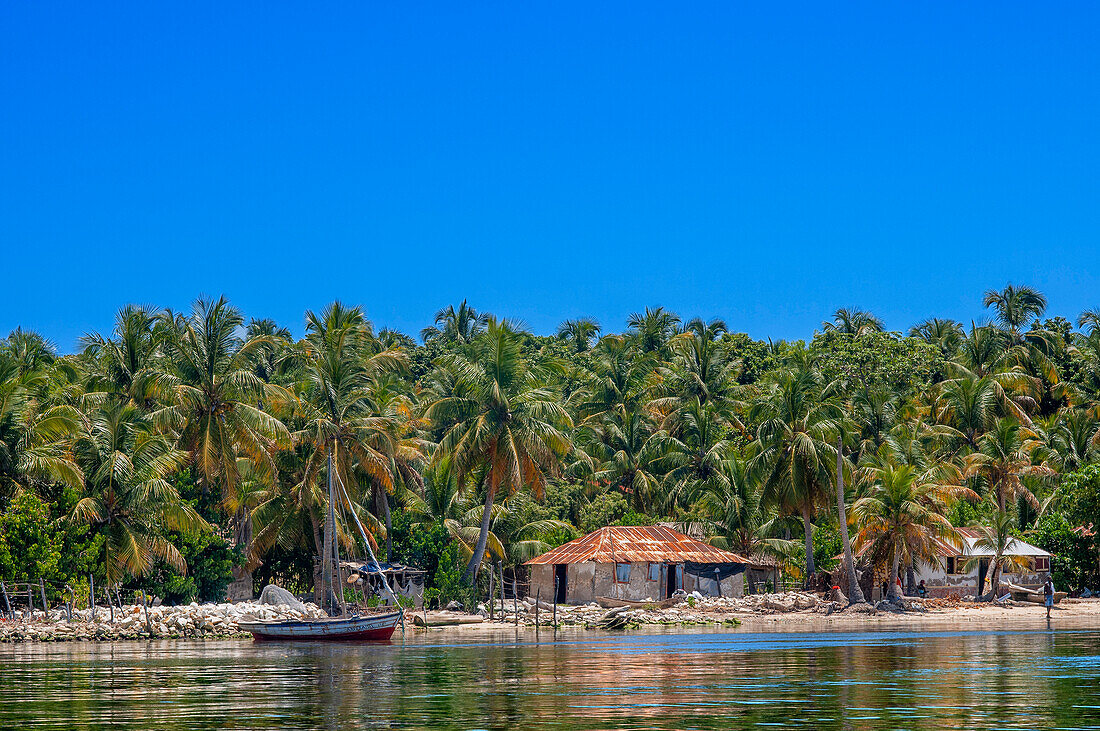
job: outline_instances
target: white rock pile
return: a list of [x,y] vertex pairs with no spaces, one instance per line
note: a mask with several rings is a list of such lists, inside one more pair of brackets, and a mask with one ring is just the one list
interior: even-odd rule
[[[806,592],[788,592],[779,594],[760,594],[737,598],[705,597],[695,592],[671,607],[659,608],[653,601],[653,607],[614,610],[615,624],[622,625],[625,618],[627,625],[695,625],[736,624],[738,615],[761,615],[796,612],[830,613],[841,608],[838,604]],[[595,627],[605,625],[610,618],[608,609],[593,603],[581,605],[557,605],[557,621],[559,625]],[[494,612],[496,621],[526,626],[535,624],[535,600],[522,599],[517,602],[506,600],[503,613],[498,601]],[[537,620],[540,626],[550,626],[553,622],[552,606],[541,601]],[[487,605],[482,604],[478,608],[481,615],[488,617]]]
[[326,616],[316,605],[306,603],[301,611],[288,606],[244,602],[239,603],[201,604],[194,603],[178,606],[157,606],[146,609],[140,605],[130,605],[114,609],[113,618],[109,607],[97,606],[93,621],[90,609],[74,610],[70,622],[66,610],[34,611],[32,616],[24,612],[16,612],[16,619],[0,621],[0,642],[134,639],[155,637],[174,638],[214,638],[240,636],[239,622],[300,619]]

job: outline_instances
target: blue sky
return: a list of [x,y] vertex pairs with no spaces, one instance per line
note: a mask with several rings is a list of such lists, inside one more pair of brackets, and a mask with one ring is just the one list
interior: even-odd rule
[[590,315],[619,330],[630,312],[660,303],[685,315],[718,316],[756,337],[805,338],[839,305],[869,308],[898,330],[928,316],[982,318],[981,292],[1013,280],[1042,288],[1056,313],[1071,315],[1100,304],[1100,90],[1096,44],[1100,8],[1086,3],[695,3],[634,3],[420,3],[3,3],[0,17],[0,333],[19,326],[40,330],[67,352],[84,331],[108,329],[120,304],[139,301],[182,309],[199,293],[225,294],[252,316],[271,316],[301,334],[303,312],[338,298],[363,305],[375,324],[417,332],[439,307],[467,297],[476,308],[523,319],[535,332],[548,333],[564,318]]

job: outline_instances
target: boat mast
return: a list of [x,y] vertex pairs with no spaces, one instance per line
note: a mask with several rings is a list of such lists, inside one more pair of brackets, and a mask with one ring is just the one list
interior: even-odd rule
[[[338,600],[342,615],[346,614],[346,607],[343,595],[343,587],[340,578],[339,552],[337,542],[335,515],[335,498],[333,472],[333,457],[330,449],[328,456],[327,482],[329,510],[328,519],[326,523],[325,538],[326,543],[324,560],[327,567],[326,575],[331,594],[329,601]],[[335,603],[332,608],[335,609]]]

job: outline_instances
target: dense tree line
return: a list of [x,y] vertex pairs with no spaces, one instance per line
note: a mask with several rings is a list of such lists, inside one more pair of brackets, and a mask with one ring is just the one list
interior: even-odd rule
[[[466,302],[441,310],[418,342],[404,333],[374,328],[361,309],[337,303],[306,315],[306,336],[298,341],[272,320],[249,320],[225,299],[199,299],[188,313],[126,305],[109,333],[90,333],[69,356],[33,332],[17,330],[0,342],[0,579],[86,587],[88,573],[106,585],[148,589],[170,600],[220,597],[229,585],[278,581],[298,591],[312,590],[327,505],[325,478],[327,459],[379,553],[427,568],[434,596],[463,596],[490,561],[512,566],[575,536],[607,524],[685,523],[715,545],[780,562],[794,580],[832,566],[843,551],[837,504],[846,505],[852,543],[866,565],[890,576],[934,555],[936,542],[956,542],[960,526],[978,526],[997,555],[1014,533],[1056,552],[1055,581],[1073,588],[1096,585],[1098,549],[1091,525],[1100,523],[1100,312],[1084,312],[1075,322],[1046,316],[1046,298],[1027,286],[987,292],[988,325],[931,319],[896,333],[867,311],[839,309],[808,342],[758,342],[718,321],[686,320],[659,306],[631,316],[623,333],[605,333],[594,319],[566,320],[553,337],[534,336],[516,322],[473,310]],[[342,515],[339,535],[344,551],[361,556],[358,534]],[[1010,560],[995,560],[993,581]]]

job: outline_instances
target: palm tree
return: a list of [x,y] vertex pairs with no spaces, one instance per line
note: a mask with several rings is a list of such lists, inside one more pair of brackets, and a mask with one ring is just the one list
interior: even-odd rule
[[1088,327],[1090,335],[1100,331],[1100,307],[1083,311],[1077,320],[1077,326],[1080,328]]
[[797,543],[774,536],[777,522],[770,516],[761,504],[759,487],[749,474],[746,462],[733,455],[722,465],[727,479],[709,481],[702,485],[699,498],[694,507],[709,526],[711,535],[707,543],[755,559],[773,558],[782,560],[799,550]]
[[245,336],[246,341],[257,340],[257,345],[250,354],[249,358],[256,376],[265,382],[271,382],[274,378],[278,369],[278,364],[290,346],[292,339],[291,332],[287,328],[279,326],[273,319],[252,319],[248,325]]
[[823,330],[827,332],[831,331],[843,334],[856,336],[885,331],[885,326],[882,320],[871,313],[864,310],[840,308],[834,312],[833,322],[822,322]]
[[930,318],[912,327],[909,333],[910,337],[918,338],[938,348],[943,357],[949,359],[955,355],[963,338],[963,331],[962,324],[953,320],[940,318]]
[[83,427],[83,416],[74,406],[64,403],[50,403],[42,398],[58,375],[52,371],[54,359],[21,347],[9,347],[9,340],[0,340],[0,502],[19,490],[58,484],[78,488],[82,483],[82,475],[72,459],[71,440]]
[[1094,413],[1082,408],[1061,410],[1046,420],[1035,432],[1044,442],[1044,460],[1056,466],[1060,473],[1072,472],[1089,463],[1095,461],[1100,452],[1098,442],[1100,438],[1100,422]]
[[469,343],[479,334],[483,331],[490,315],[479,313],[471,307],[469,307],[465,298],[456,309],[453,305],[439,310],[434,317],[435,325],[421,330],[421,336],[424,341],[439,339],[449,340],[461,343]]
[[668,344],[673,356],[670,365],[658,369],[664,392],[670,395],[651,401],[650,406],[663,414],[674,415],[677,410],[696,402],[716,406],[726,418],[741,426],[736,420],[735,409],[744,406],[737,398],[742,390],[736,379],[739,362],[731,357],[720,338],[728,331],[724,322],[716,319],[707,324],[697,318],[689,322],[683,332],[673,337]]
[[[294,503],[309,514],[317,555],[322,554],[321,525],[328,508],[327,496],[320,486],[320,474],[331,456],[336,478],[347,492],[352,504],[343,506],[360,514],[360,506],[369,495],[382,505],[388,526],[389,499],[397,478],[408,473],[398,472],[411,457],[401,451],[401,416],[398,408],[388,409],[376,399],[379,379],[402,368],[406,359],[403,350],[386,350],[372,354],[371,327],[359,307],[349,308],[335,301],[319,314],[307,311],[307,335],[295,356],[304,372],[300,398],[301,426],[294,434],[294,440],[304,451],[304,462],[294,493]],[[317,575],[314,588],[320,592],[321,580]],[[364,495],[364,484],[371,489]]]
[[1047,306],[1047,299],[1042,293],[1031,287],[1008,284],[1002,291],[988,290],[983,297],[983,305],[988,308],[993,306],[998,321],[1015,335],[1019,335],[1029,320],[1038,320],[1043,314]]
[[[150,381],[151,391],[164,406],[151,412],[155,424],[178,435],[177,446],[186,451],[201,487],[220,490],[224,504],[243,504],[236,494],[240,482],[239,457],[248,461],[256,478],[273,485],[277,477],[274,453],[291,445],[290,433],[284,424],[266,409],[277,408],[293,400],[283,388],[265,382],[254,373],[252,355],[273,341],[270,336],[258,336],[245,340],[239,334],[244,328],[244,316],[223,297],[217,300],[197,299],[189,315],[162,314],[157,331],[165,357]],[[248,553],[252,535],[252,524],[247,510],[230,512],[235,545]],[[233,596],[251,594],[251,576],[239,566],[230,590]]]
[[749,420],[758,424],[755,439],[751,446],[754,454],[749,463],[750,472],[759,476],[763,483],[761,498],[765,504],[802,517],[804,531],[807,578],[814,573],[812,534],[812,520],[818,505],[824,502],[828,487],[832,483],[831,466],[836,456],[836,449],[830,441],[841,431],[843,412],[822,382],[820,374],[813,368],[805,366],[779,373],[772,384],[751,406]]
[[715,405],[696,402],[678,412],[674,426],[675,436],[668,436],[665,440],[665,455],[661,461],[667,469],[664,479],[667,489],[665,512],[673,512],[678,505],[688,506],[711,486],[725,487],[730,479],[725,467],[734,447],[728,438],[730,429],[728,424],[720,415]]
[[191,533],[209,529],[209,525],[183,500],[169,480],[186,462],[188,454],[175,448],[170,437],[157,432],[151,421],[133,405],[108,402],[90,415],[88,429],[76,440],[73,451],[84,478],[83,495],[72,510],[71,519],[76,525],[88,525],[103,536],[103,560],[108,585],[116,585],[128,576],[140,576],[152,566],[154,559],[163,560],[178,571],[186,572],[186,563],[179,551],[162,533],[167,530]]
[[660,466],[667,449],[668,438],[665,433],[657,431],[650,416],[641,407],[618,404],[602,414],[600,418],[581,423],[577,435],[578,455],[584,458],[573,476],[587,477],[597,485],[604,485],[623,491],[635,510],[644,513],[650,513],[661,501],[659,492],[662,478]]
[[[1028,567],[1028,558],[1009,554],[1015,541],[1013,534],[1015,522],[1011,515],[1001,508],[988,521],[973,528],[979,534],[974,544],[974,548],[985,553],[993,553],[994,557],[990,565],[992,572],[990,576],[990,597],[995,599],[999,595],[1000,577],[1005,569],[1022,568]],[[976,556],[967,560],[964,564],[969,571],[982,560],[982,556]]]
[[601,339],[593,351],[593,358],[585,364],[581,377],[583,384],[570,397],[571,404],[580,418],[584,420],[598,419],[601,415],[617,406],[622,406],[628,411],[634,412],[646,401],[646,380],[652,370],[653,360],[650,356],[639,356],[634,352],[630,339],[619,335],[610,335]]
[[564,320],[559,327],[557,333],[559,338],[568,342],[572,342],[578,353],[586,351],[591,347],[593,340],[597,338],[601,330],[600,326],[596,320],[589,318],[579,318],[581,319]]
[[281,421],[258,407],[259,403],[280,404],[291,400],[285,390],[264,382],[251,370],[250,356],[270,341],[266,335],[243,340],[238,333],[245,325],[242,314],[222,297],[215,301],[202,298],[196,301],[189,316],[166,313],[161,320],[162,341],[166,358],[163,371],[155,376],[155,393],[166,405],[152,414],[156,425],[173,429],[179,436],[179,446],[188,452],[201,482],[210,487],[218,486],[227,493],[234,488],[239,477],[237,466],[238,453],[251,461],[265,479],[274,480],[276,470],[272,455],[274,450],[290,446],[290,434]]
[[988,486],[1000,511],[1005,511],[1008,498],[1022,498],[1035,508],[1040,508],[1040,503],[1020,478],[1024,476],[1050,477],[1055,474],[1054,470],[1044,462],[1033,464],[1033,453],[1042,443],[1035,432],[1023,427],[1013,418],[999,418],[990,431],[982,435],[978,443],[978,449],[964,458],[964,476],[981,480]]
[[112,337],[106,337],[97,333],[86,334],[81,340],[85,365],[88,373],[88,388],[93,391],[105,391],[112,397],[131,402],[146,410],[153,406],[149,377],[155,364],[157,345],[153,330],[159,314],[156,309],[132,305],[127,305],[118,311]]
[[681,320],[677,315],[659,306],[651,309],[647,307],[643,313],[632,313],[628,320],[628,329],[631,335],[636,341],[642,353],[662,353],[670,339],[675,335],[677,327]]
[[48,366],[54,363],[57,358],[56,346],[36,332],[15,328],[0,344],[0,353],[9,358],[16,364],[19,374],[24,375],[41,371]]
[[854,543],[857,551],[867,550],[873,558],[886,558],[890,561],[889,588],[888,596],[892,599],[900,598],[896,581],[901,563],[909,565],[919,561],[935,561],[937,554],[937,542],[959,545],[958,534],[944,514],[948,491],[936,484],[926,480],[910,465],[890,466],[872,471],[874,482],[869,494],[856,500],[852,507],[851,518],[858,530]]
[[523,357],[521,334],[511,323],[490,318],[485,335],[475,343],[470,355],[456,353],[444,357],[459,375],[456,393],[439,399],[430,405],[426,413],[429,419],[448,425],[439,447],[439,455],[450,454],[459,484],[465,484],[466,477],[473,477],[484,494],[478,541],[464,576],[467,583],[475,577],[484,555],[493,504],[498,493],[511,494],[526,487],[541,495],[547,472],[555,469],[558,461],[571,447],[568,435],[561,430],[572,428],[571,418],[541,379],[546,374],[547,362],[530,363]]

